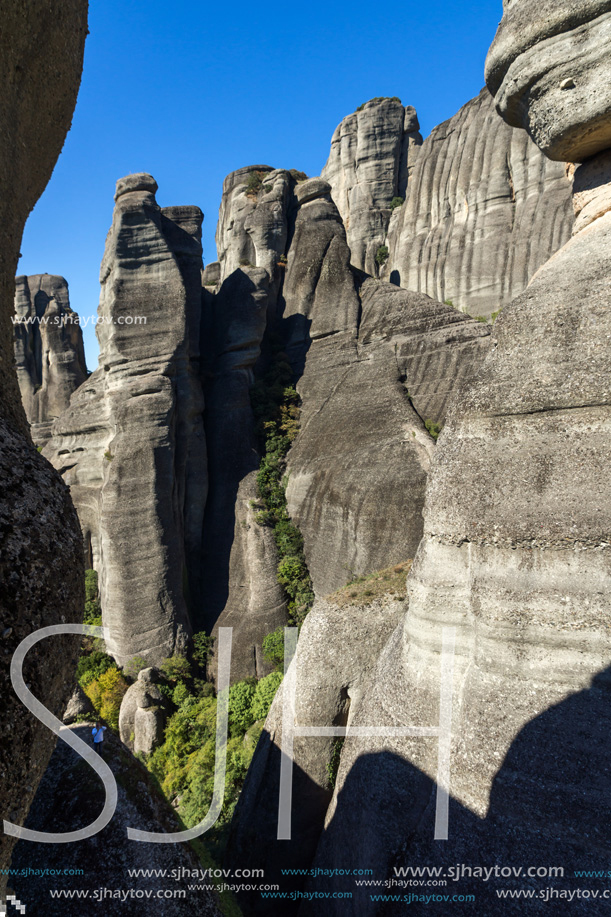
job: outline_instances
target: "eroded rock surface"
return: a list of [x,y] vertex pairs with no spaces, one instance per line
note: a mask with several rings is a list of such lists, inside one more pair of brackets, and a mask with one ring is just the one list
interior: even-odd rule
[[573,220],[569,185],[563,165],[548,161],[525,133],[513,131],[497,116],[491,96],[485,88],[452,118],[435,128],[422,144],[408,185],[406,202],[393,212],[389,225],[387,243],[389,254],[381,276],[407,289],[421,291],[474,316],[491,316],[521,292],[539,267],[570,238]]
[[[9,683],[10,660],[20,641],[40,627],[81,619],[84,602],[82,547],[77,517],[63,481],[32,445],[14,368],[13,316],[17,262],[25,220],[47,184],[69,128],[79,86],[87,24],[86,0],[33,0],[28,5],[10,0],[3,5],[0,41],[0,121],[3,139],[0,148],[0,655],[0,696],[3,702],[0,723],[0,809],[10,821],[22,825],[54,745],[54,735],[22,708]],[[56,716],[62,714],[68,700],[77,647],[73,638],[53,638],[28,654],[23,675],[31,690]],[[2,873],[9,865],[14,839],[5,834],[0,837],[0,900],[4,898],[6,878]]]
[[201,306],[201,211],[196,207],[159,208],[154,197],[158,186],[151,176],[141,173],[117,181],[116,206],[101,268],[100,322],[97,327],[100,344],[99,367],[76,392],[69,408],[56,422],[45,453],[70,486],[79,515],[91,564],[98,570],[104,623],[110,630],[107,649],[121,665],[137,654],[153,663],[186,648],[190,630],[188,603],[196,600],[207,481],[202,392],[199,377],[199,341]]
[[[286,603],[283,591],[277,580],[277,550],[271,530],[256,524],[253,506],[257,499],[256,476],[260,460],[250,393],[273,298],[269,275],[264,269],[244,266],[235,270],[224,282],[217,296],[209,299],[205,326],[209,329],[209,377],[206,389],[206,434],[209,450],[210,488],[204,523],[202,566],[202,589],[204,597],[202,623],[215,637],[219,626],[233,626],[232,680],[267,674],[270,667],[263,657],[261,644],[264,637],[286,621]],[[214,652],[209,667],[210,674],[216,673],[216,656]]]
[[[294,738],[293,794],[298,803],[293,810],[291,841],[277,841],[283,707],[286,679],[277,692],[235,813],[227,863],[236,869],[242,861],[264,870],[269,881],[280,885],[281,891],[293,891],[306,883],[293,875],[288,880],[281,870],[303,868],[311,862],[324,824],[325,814],[332,795],[334,737]],[[293,666],[296,681],[295,726],[345,726],[350,723],[352,706],[359,699],[368,674],[387,639],[404,615],[403,601],[390,595],[363,602],[338,601],[337,595],[317,601],[304,622]],[[249,914],[269,913],[269,906],[258,894],[244,893],[238,898]],[[282,911],[289,913],[290,905]]]
[[332,195],[345,227],[353,265],[376,277],[380,264],[375,260],[378,249],[385,241],[393,198],[400,197],[405,199],[409,180],[422,142],[415,108],[403,106],[398,98],[372,99],[358,111],[343,119],[332,136],[330,156],[320,176],[332,185]]
[[78,315],[70,307],[67,281],[62,277],[46,274],[16,277],[15,312],[18,322],[14,327],[17,377],[26,414],[35,444],[43,446],[50,436],[53,421],[68,407],[71,395],[87,378],[83,341]]
[[304,538],[306,555],[316,594],[322,596],[345,584],[352,575],[379,569],[414,553],[422,533],[422,507],[426,478],[435,445],[425,426],[426,421],[444,424],[447,395],[482,361],[488,345],[489,328],[433,300],[366,277],[350,268],[350,252],[340,217],[325,188],[319,188],[320,196],[307,200],[298,210],[285,280],[283,321],[288,333],[288,353],[299,377],[297,388],[302,400],[301,429],[289,455],[287,497],[289,509]]
[[[577,216],[590,207],[588,217],[572,239],[538,271],[525,291],[508,306],[494,328],[494,347],[449,413],[428,482],[424,535],[408,581],[409,612],[386,646],[353,719],[355,725],[428,726],[439,722],[441,628],[455,628],[449,839],[441,845],[433,840],[438,751],[434,741],[350,738],[344,747],[336,790],[315,863],[328,869],[347,861],[372,866],[381,879],[400,866],[516,862],[526,849],[533,861],[564,863],[563,888],[575,889],[574,869],[592,869],[610,840],[609,666],[611,659],[606,596],[611,583],[611,530],[609,482],[604,470],[609,460],[611,300],[608,255],[611,238],[611,213],[605,205],[611,180],[603,157],[585,162],[575,174]],[[589,108],[577,105],[555,139],[570,157],[580,159],[587,138],[594,136]],[[363,888],[348,905],[304,904],[303,914],[374,914],[378,908]],[[550,16],[539,15],[526,0],[506,4],[508,25],[532,14],[534,43],[547,41]],[[477,903],[457,906],[459,914],[499,913],[495,887],[465,882],[460,892],[477,892]],[[566,43],[561,24],[548,72],[580,62],[581,42]],[[522,101],[533,124],[556,119],[555,96],[550,92],[546,108],[539,93]],[[522,70],[519,42],[515,53],[517,83],[531,77],[527,66]],[[546,903],[539,898],[528,907],[533,914],[545,913]],[[588,903],[575,899],[574,914],[587,913]],[[524,887],[520,880],[504,888]],[[414,913],[427,911],[415,902]]]

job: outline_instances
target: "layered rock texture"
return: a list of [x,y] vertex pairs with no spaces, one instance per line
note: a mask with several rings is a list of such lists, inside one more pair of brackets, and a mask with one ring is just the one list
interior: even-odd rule
[[156,181],[144,172],[117,181],[115,212],[102,263],[98,334],[100,345],[99,367],[74,395],[69,408],[55,423],[45,453],[69,484],[78,510],[90,563],[98,570],[104,623],[110,630],[108,649],[121,664],[137,653],[154,663],[186,649],[190,630],[188,605],[197,600],[202,525],[207,487],[202,391],[199,376],[199,340],[201,305],[201,211],[196,207],[159,207],[155,201]]
[[[454,628],[449,840],[434,841],[436,784],[440,751],[436,738],[347,737],[336,784],[314,865],[328,870],[346,863],[372,867],[377,878],[393,878],[396,867],[521,863],[526,849],[533,862],[564,863],[564,878],[547,884],[575,890],[574,869],[592,869],[610,840],[609,667],[611,656],[606,595],[611,585],[611,496],[605,469],[609,459],[610,300],[608,254],[611,235],[608,156],[602,152],[575,171],[577,230],[573,238],[538,271],[526,289],[507,307],[494,327],[493,348],[450,409],[430,473],[424,516],[424,535],[408,580],[409,607],[401,625],[392,634],[350,714],[354,726],[437,726],[440,717],[442,628]],[[455,891],[476,894],[477,902],[452,905],[460,914],[500,913],[496,888],[525,888],[523,879],[487,885],[467,878]],[[593,130],[588,108],[577,106],[556,139],[557,147],[579,160],[586,139],[604,131]],[[302,905],[303,914],[380,914],[368,888],[356,888],[350,901],[314,900]],[[551,16],[526,0],[506,4],[509,23],[498,31],[501,43],[514,16],[535,24],[532,43],[547,44]],[[584,42],[565,42],[573,26],[568,3],[559,5],[565,15],[549,68],[578,66]],[[545,107],[538,93],[522,98],[524,118],[555,120],[556,95],[550,91]],[[530,76],[518,36],[508,64],[517,94]],[[547,902],[534,898],[528,913],[547,913]],[[588,901],[574,900],[572,913],[588,913]],[[502,913],[523,913],[523,906],[502,903]],[[404,904],[386,903],[384,913],[403,913]],[[411,902],[412,911],[426,913],[428,905]],[[345,890],[338,877],[325,890]],[[304,692],[314,691],[306,675]],[[568,47],[576,60],[564,58]],[[590,27],[599,28],[593,12]]]
[[23,403],[35,445],[44,445],[50,436],[53,421],[68,407],[71,395],[87,378],[83,341],[78,315],[70,307],[67,281],[62,277],[45,274],[16,277],[15,312],[18,322],[14,325],[16,370]]
[[498,111],[509,124],[526,129],[537,145],[552,159],[562,161],[581,161],[611,147],[611,65],[607,51],[611,34],[611,3],[607,0],[584,0],[580,2],[545,0],[540,4],[505,1],[503,18],[486,62],[486,82],[495,99]]
[[[349,725],[375,662],[385,643],[404,616],[405,578],[409,563],[367,577],[316,603],[305,620],[291,669],[297,686],[294,707],[294,722],[297,727],[328,727]],[[236,869],[242,861],[264,870],[269,881],[278,884],[283,892],[303,888],[305,881],[292,874],[288,880],[281,870],[295,868],[312,860],[324,823],[325,814],[331,799],[339,754],[338,739],[331,737],[294,737],[293,794],[298,803],[293,810],[291,841],[277,842],[284,694],[290,673],[277,692],[236,811],[229,847],[228,865]],[[269,913],[269,906],[258,893],[240,895],[240,903],[248,914]]]
[[[538,268],[570,237],[573,217],[570,200],[570,184],[561,165],[549,162],[525,134],[512,131],[496,114],[491,96],[485,88],[452,118],[435,128],[422,143],[414,108],[404,108],[397,100],[374,100],[339,124],[332,141],[331,154],[322,174],[331,184],[332,194],[346,228],[352,264],[404,288],[425,293],[474,316],[491,316],[522,291]],[[390,206],[396,195],[406,201],[391,211]]]
[[[488,344],[489,328],[429,299],[368,278],[350,266],[350,251],[339,211],[331,199],[329,183],[320,178],[298,179],[280,169],[262,173],[262,167],[252,167],[226,179],[227,197],[221,210],[219,262],[223,266],[252,245],[251,256],[266,264],[271,279],[266,310],[268,325],[281,333],[302,401],[300,432],[289,454],[287,496],[289,511],[304,536],[306,557],[316,594],[324,595],[347,582],[351,572],[362,573],[399,561],[414,552],[421,537],[424,487],[434,445],[424,422],[443,423],[448,395],[482,360]],[[393,514],[393,493],[409,492],[409,504]],[[221,311],[232,316],[239,298],[234,294]],[[249,192],[251,174],[262,176],[258,192]],[[279,252],[280,240],[285,240],[286,253]],[[249,270],[251,288],[257,279]]]
[[353,265],[376,277],[379,266],[376,257],[378,249],[385,241],[393,198],[406,198],[409,180],[422,142],[415,108],[403,106],[398,98],[382,98],[368,101],[356,112],[343,119],[332,137],[330,156],[320,176],[332,186],[332,194],[345,227]]
[[[14,369],[13,317],[16,271],[24,223],[48,181],[70,125],[80,80],[87,23],[86,0],[34,0],[26,5],[10,0],[2,6],[3,25],[0,37],[0,78],[3,88],[0,104],[0,121],[3,139],[0,148],[0,583],[0,695],[3,701],[0,722],[0,808],[6,819],[22,824],[54,745],[54,736],[23,708],[10,687],[9,670],[11,656],[22,639],[40,627],[80,619],[84,601],[82,551],[78,521],[66,487],[48,462],[37,453],[30,436]],[[24,674],[27,685],[56,715],[61,714],[68,700],[77,647],[73,639],[54,638],[27,656]],[[0,838],[0,900],[3,900],[13,839],[5,834]]]

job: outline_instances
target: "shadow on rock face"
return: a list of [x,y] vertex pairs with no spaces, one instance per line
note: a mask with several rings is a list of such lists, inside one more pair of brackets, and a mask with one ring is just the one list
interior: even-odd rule
[[[187,844],[148,844],[127,839],[127,826],[155,832],[180,830],[174,812],[156,789],[148,772],[108,730],[103,745],[102,756],[113,772],[118,785],[118,805],[113,820],[98,835],[80,842],[68,844],[40,844],[21,840],[14,850],[10,883],[20,901],[26,906],[28,917],[81,917],[85,913],[103,913],[109,917],[128,914],[143,917],[156,913],[174,917],[196,913],[205,917],[216,917],[219,913],[212,893],[204,889],[186,890],[190,880],[150,877],[130,877],[129,869],[198,869],[202,864]],[[104,806],[103,784],[90,767],[65,742],[59,741],[39,788],[26,823],[27,828],[50,832],[65,832],[84,827],[94,821]],[[52,897],[50,892],[87,890],[88,904],[84,906],[82,898]],[[186,889],[185,897],[154,899],[160,889]],[[72,727],[81,740],[90,741],[92,723]],[[47,870],[52,874],[38,876],[27,872],[34,869]],[[128,897],[116,896],[119,889]]]
[[[604,869],[611,838],[611,667],[595,676],[589,689],[577,692],[532,720],[515,738],[493,782],[488,813],[483,820],[451,797],[449,813],[449,840],[434,841],[436,784],[402,757],[388,751],[362,755],[350,770],[337,797],[334,815],[322,836],[313,867],[373,868],[373,879],[388,880],[388,885],[375,891],[386,895],[428,894],[474,896],[472,901],[451,901],[452,913],[464,915],[548,914],[554,905],[554,896],[564,890],[574,893],[570,902],[566,895],[555,899],[564,914],[607,914],[601,899],[607,880],[575,877],[575,871]],[[354,886],[354,879],[310,880],[310,890],[353,891],[351,902],[316,901],[301,904],[300,915],[343,915],[404,914],[408,899],[382,904],[371,900],[372,888]],[[397,871],[404,867],[438,868],[446,883],[424,889],[413,883],[397,885]],[[516,876],[511,870],[560,866],[562,876]],[[524,897],[499,899],[497,890],[535,892],[526,904]],[[412,899],[409,903],[409,913],[430,913],[431,903]],[[599,903],[594,902],[596,895],[580,898],[576,893],[579,889],[598,891]],[[493,871],[487,876],[473,872],[477,866]]]

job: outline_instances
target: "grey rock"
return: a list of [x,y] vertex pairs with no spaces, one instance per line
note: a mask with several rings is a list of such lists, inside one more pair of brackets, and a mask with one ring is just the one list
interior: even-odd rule
[[[440,844],[432,839],[438,748],[422,740],[356,738],[345,743],[336,790],[315,862],[328,869],[344,861],[366,862],[382,877],[403,865],[447,866],[458,862],[505,863],[525,849],[531,859],[565,863],[566,889],[575,889],[574,869],[592,869],[610,840],[609,661],[611,654],[606,597],[611,581],[610,496],[606,467],[611,452],[608,431],[611,320],[608,253],[611,240],[611,212],[600,203],[608,198],[607,165],[604,155],[576,172],[577,211],[594,205],[582,229],[536,273],[526,290],[506,308],[494,329],[494,348],[451,408],[429,479],[425,509],[425,531],[408,582],[409,612],[386,646],[354,716],[355,725],[425,726],[438,722],[441,628],[456,628],[451,763],[450,841]],[[374,914],[377,908],[363,889],[346,907],[306,905],[303,914]],[[465,905],[464,914],[499,912],[495,890],[479,886],[476,909]],[[575,108],[573,138],[589,133],[591,110]],[[524,28],[532,7],[525,1],[505,5],[509,23],[524,13]],[[540,119],[541,96],[537,93],[523,104],[532,105],[534,124]],[[555,96],[547,96],[549,118],[555,117]],[[536,901],[528,912],[543,914],[546,904]],[[574,905],[576,915],[588,911],[585,902]],[[543,25],[534,42],[547,40]],[[572,44],[576,57],[587,42]]]
[[[24,820],[54,745],[54,734],[24,710],[9,684],[9,662],[20,641],[40,627],[81,619],[84,600],[82,550],[78,521],[67,490],[57,474],[32,445],[14,368],[13,316],[16,272],[23,229],[26,218],[46,186],[69,129],[81,75],[87,20],[87,4],[82,0],[21,3],[10,0],[3,4],[0,43],[0,80],[4,89],[0,99],[0,123],[3,138],[0,147],[0,460],[0,633],[13,629],[3,640],[0,679],[3,713],[0,728],[0,808],[19,824]],[[56,716],[61,716],[69,698],[77,651],[75,639],[55,637],[42,652],[32,652],[26,663],[26,677],[31,689]],[[3,898],[14,839],[4,834],[0,850],[0,894]]]
[[[186,917],[196,913],[201,917],[220,917],[221,913],[217,895],[206,886],[211,884],[202,880],[201,863],[189,844],[151,844],[134,842],[126,836],[128,827],[156,833],[180,831],[181,827],[171,806],[162,796],[146,768],[126,750],[111,732],[107,730],[101,754],[115,776],[118,794],[117,808],[111,823],[97,835],[70,845],[47,845],[45,865],[49,873],[37,878],[35,893],[26,869],[32,864],[32,844],[20,841],[15,850],[14,866],[24,873],[10,878],[18,897],[24,902],[28,913],[36,913],[36,904],[41,898],[45,900],[44,911],[51,917],[82,917],[83,904],[67,898],[52,898],[49,891],[82,889],[88,891],[91,898],[99,888],[134,890],[135,894],[126,899],[113,896],[104,897],[104,913],[110,917],[124,915],[128,904],[130,916],[149,917],[156,910],[150,899],[156,900],[158,890],[173,890],[191,884],[186,897],[165,897],[159,911],[166,917]],[[91,823],[103,806],[104,790],[100,780],[64,742],[59,741],[39,789],[27,825],[34,830],[65,832],[82,828]],[[91,726],[74,726],[73,730],[83,741],[90,741]],[[182,876],[180,880],[163,881],[154,871],[168,869],[167,875]],[[69,868],[83,871],[74,875],[65,875],[67,853],[71,854]],[[128,870],[143,871],[132,875],[127,886],[125,878]]]
[[552,159],[562,161],[581,161],[611,146],[611,64],[607,50],[611,37],[611,2],[607,0],[545,0],[539,1],[505,3],[503,17],[486,61],[486,82],[495,99],[497,110],[510,125],[526,129],[537,145]]
[[[280,884],[281,890],[294,891],[300,885],[293,874],[288,882],[281,870],[298,868],[311,861],[324,825],[325,814],[332,795],[329,771],[334,739],[330,738],[294,738],[293,794],[297,802],[293,809],[292,841],[277,842],[277,831],[284,682],[276,694],[255,753],[235,814],[228,848],[227,865],[234,868],[247,862],[251,868],[264,868],[267,881]],[[335,597],[317,601],[302,626],[294,662],[296,685],[295,726],[344,726],[350,723],[352,706],[358,702],[369,673],[389,636],[404,616],[404,604],[388,595],[365,606],[339,604]],[[243,892],[239,903],[251,914],[269,912],[267,902],[258,894]]]
[[201,211],[195,207],[159,208],[154,199],[155,180],[143,173],[117,182],[117,201],[102,263],[99,317],[100,362],[97,370],[73,395],[70,406],[55,423],[45,452],[70,487],[81,521],[89,561],[98,570],[104,624],[111,633],[106,647],[121,665],[137,654],[155,663],[175,652],[185,652],[190,632],[187,603],[197,601],[202,524],[207,484],[202,392],[199,377],[199,342],[201,303]]
[[[202,565],[202,591],[205,598],[203,626],[215,637],[220,626],[233,626],[232,681],[267,674],[270,667],[263,657],[261,644],[264,637],[286,621],[286,602],[276,576],[278,557],[270,529],[257,525],[252,504],[257,500],[256,473],[260,463],[249,391],[254,381],[254,368],[259,358],[273,293],[266,270],[244,266],[236,270],[224,281],[217,296],[210,298],[204,327],[211,329],[208,341],[209,376],[206,390],[206,435],[209,451],[210,487],[204,522]],[[215,676],[217,657],[214,651],[208,665],[209,674]]]
[[95,715],[95,711],[91,702],[81,687],[77,685],[74,690],[63,715],[63,722],[68,725],[73,724],[76,720],[86,716],[90,717]]
[[[345,584],[352,573],[370,572],[413,556],[421,537],[424,488],[435,444],[425,428],[425,420],[443,423],[448,395],[485,357],[490,328],[420,294],[414,294],[352,272],[349,263],[350,254],[341,220],[333,203],[318,198],[302,206],[297,214],[283,291],[285,303],[283,318],[288,340],[287,352],[299,378],[297,388],[302,400],[301,428],[289,454],[287,496],[289,511],[304,536],[305,551],[316,594],[320,597]],[[404,493],[404,501],[396,501],[392,494]]]
[[384,243],[391,213],[390,204],[394,196],[406,197],[408,180],[422,142],[415,110],[410,107],[404,108],[400,101],[389,98],[367,102],[362,109],[344,118],[333,135],[330,155],[321,175],[332,187],[332,195],[345,227],[353,265],[377,277],[376,251]]
[[127,690],[121,703],[119,718],[119,732],[121,740],[131,751],[150,754],[161,741],[167,717],[167,706],[162,693],[156,683],[156,669],[148,668],[139,673],[138,679]]
[[[18,322],[14,327],[16,371],[25,411],[35,444],[43,446],[51,434],[52,422],[68,407],[71,395],[88,377],[79,317],[70,307],[67,283],[63,277],[44,274],[16,277],[15,312]],[[37,318],[42,321],[27,321]]]
[[[216,238],[222,281],[245,263],[267,270],[270,279],[279,278],[276,262],[279,256],[285,252],[287,227],[286,216],[289,194],[294,181],[286,170],[275,170],[268,166],[255,166],[240,169],[228,175],[224,182]],[[253,174],[261,176],[261,185],[258,191],[250,192],[246,189],[249,178]]]
[[455,307],[474,316],[491,316],[521,292],[541,265],[570,238],[573,221],[570,182],[566,179],[563,166],[547,160],[525,133],[514,132],[497,116],[490,94],[485,89],[452,118],[435,128],[423,143],[408,184],[405,203],[391,214],[386,242],[390,255],[379,276],[407,289],[424,292],[436,300],[451,302]]

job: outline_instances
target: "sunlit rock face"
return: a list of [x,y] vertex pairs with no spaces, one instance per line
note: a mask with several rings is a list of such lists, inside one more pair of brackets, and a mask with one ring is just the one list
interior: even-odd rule
[[101,291],[97,330],[100,344],[99,367],[74,394],[69,407],[54,424],[52,437],[43,451],[70,486],[85,538],[88,560],[99,572],[104,625],[109,628],[108,650],[123,665],[136,654],[154,663],[187,647],[190,630],[188,605],[195,601],[207,481],[202,392],[199,376],[199,338],[201,307],[201,211],[196,207],[159,207],[154,196],[158,186],[152,176],[140,172],[117,181],[114,213],[101,267]]
[[563,161],[580,161],[611,146],[611,0],[505,0],[503,17],[486,61],[486,82],[495,99],[498,111],[510,125],[526,129],[539,147],[552,159]]
[[[532,861],[564,863],[566,887],[575,888],[574,870],[595,868],[600,849],[611,844],[609,679],[611,646],[608,623],[608,596],[611,585],[611,488],[606,470],[611,459],[611,286],[608,254],[611,246],[610,171],[606,146],[611,144],[604,100],[608,78],[605,4],[553,4],[510,3],[489,60],[488,74],[495,89],[501,58],[509,61],[498,85],[531,86],[514,110],[500,104],[508,121],[521,111],[521,122],[549,156],[586,161],[574,171],[575,234],[535,275],[526,289],[508,305],[494,327],[492,350],[450,408],[429,475],[424,513],[424,533],[408,582],[409,610],[379,656],[376,668],[352,714],[354,726],[430,726],[439,723],[442,628],[455,628],[448,842],[433,840],[439,748],[430,738],[348,738],[314,865],[328,870],[347,862],[373,867],[378,878],[393,877],[394,867],[519,862],[526,849]],[[307,902],[300,914],[369,915],[379,911],[368,890],[357,890],[349,903]],[[477,905],[457,905],[456,913],[520,913],[499,906],[494,886],[461,885],[460,892],[477,891]],[[573,73],[574,84],[600,85],[600,92],[559,105],[556,81]],[[535,901],[528,913],[545,913],[546,902]],[[428,909],[414,902],[415,914]]]

